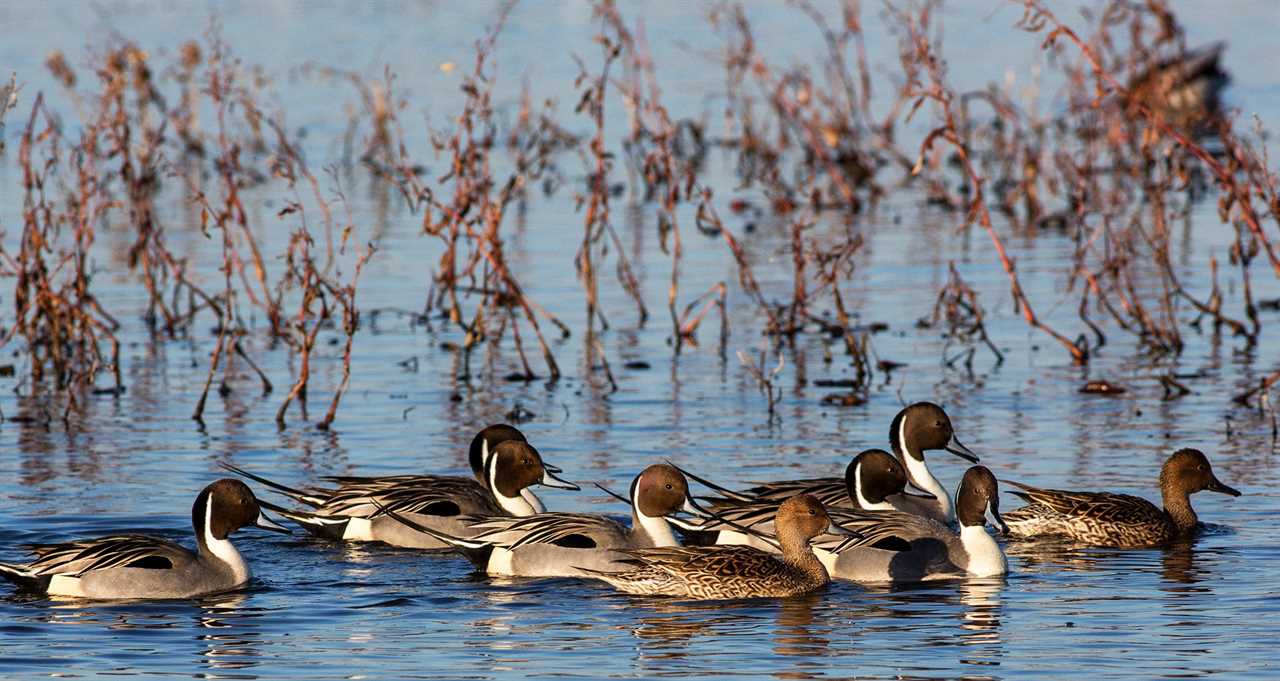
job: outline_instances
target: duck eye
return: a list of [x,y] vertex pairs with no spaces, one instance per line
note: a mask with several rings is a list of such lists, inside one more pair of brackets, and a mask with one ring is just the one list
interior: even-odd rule
[[943,428],[944,427],[944,423],[940,420],[935,422],[935,427],[939,428]]
[[816,515],[816,511],[814,509],[811,509],[810,508],[809,513],[811,516]]
[[667,490],[671,490],[672,489],[672,485],[670,484],[666,484],[665,487]]

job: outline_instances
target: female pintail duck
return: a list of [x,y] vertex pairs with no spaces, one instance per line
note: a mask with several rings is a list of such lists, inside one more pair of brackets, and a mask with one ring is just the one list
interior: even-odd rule
[[393,511],[387,513],[418,531],[428,534],[455,547],[479,569],[495,575],[538,577],[585,576],[583,569],[610,571],[622,568],[613,549],[667,547],[679,546],[666,517],[683,510],[693,513],[700,512],[691,498],[685,477],[672,465],[660,464],[647,467],[632,483],[629,500],[632,508],[632,522],[629,528],[613,518],[595,514],[547,513],[518,518],[505,517],[461,518],[468,526],[466,536],[456,537],[421,526]]
[[242,482],[232,479],[221,479],[205,487],[198,495],[191,511],[198,549],[194,553],[179,544],[145,535],[120,535],[27,547],[38,557],[26,565],[0,563],[0,574],[23,588],[53,595],[95,599],[153,599],[184,598],[236,589],[250,580],[250,568],[228,538],[237,529],[251,526],[284,533],[290,532],[273,522],[263,514],[251,490]]
[[[555,476],[534,448],[523,440],[505,439],[484,455],[484,485],[464,477],[415,475],[374,478],[342,477],[325,479],[338,483],[337,489],[316,488],[302,489],[291,488],[226,464],[226,468],[265,485],[311,507],[308,511],[291,510],[264,503],[267,507],[296,522],[314,535],[335,540],[384,542],[395,546],[428,549],[448,549],[449,545],[381,514],[379,506],[392,509],[419,524],[452,535],[465,536],[468,531],[463,516],[527,516],[536,513],[536,507],[529,500],[528,488],[535,484],[573,490],[580,488]],[[486,434],[476,436],[483,441]]]
[[[856,456],[847,467],[843,481],[844,487],[839,496],[832,494],[813,494],[825,507],[835,509],[842,505],[869,512],[902,511],[909,503],[908,499],[932,499],[932,495],[920,495],[905,491],[909,480],[902,464],[890,454],[878,449],[869,449]],[[764,550],[773,550],[772,545],[753,534],[734,529],[742,526],[769,535],[773,534],[773,519],[780,504],[770,500],[760,500],[732,506],[722,505],[716,509],[715,516],[688,521],[677,521],[677,525],[686,532],[716,532],[715,540],[706,543],[726,545],[748,545]]]
[[745,546],[700,546],[620,550],[620,561],[627,569],[615,571],[588,571],[590,575],[602,580],[627,593],[646,595],[662,595],[700,599],[724,599],[791,596],[811,592],[827,584],[831,578],[810,547],[810,540],[832,528],[830,518],[820,501],[811,495],[802,494],[787,500],[779,508],[775,523],[782,556]]
[[1174,453],[1162,467],[1159,478],[1164,509],[1142,498],[1124,494],[1051,490],[1010,482],[1022,490],[1011,492],[1029,503],[1005,516],[1013,536],[1032,537],[1051,535],[1064,536],[1079,542],[1102,546],[1131,547],[1159,545],[1195,533],[1198,527],[1198,518],[1190,503],[1190,495],[1203,489],[1239,497],[1241,493],[1218,480],[1204,454],[1196,449],[1181,449]]
[[966,575],[978,577],[998,576],[1007,573],[1007,561],[997,542],[985,529],[988,511],[995,524],[1003,530],[1008,530],[999,512],[998,485],[995,476],[985,466],[973,466],[967,470],[956,492],[957,517],[960,527],[958,534],[948,526],[923,516],[895,511],[868,513],[860,511],[834,510],[832,516],[837,524],[860,535],[860,539],[823,538],[815,542],[815,553],[833,578],[865,582],[912,582]]
[[[890,436],[893,452],[905,468],[910,483],[930,496],[923,498],[900,498],[894,505],[899,509],[948,523],[954,519],[953,506],[949,494],[932,474],[925,461],[924,451],[942,449],[976,464],[980,459],[955,437],[950,418],[940,406],[927,402],[919,402],[902,409],[891,422]],[[819,478],[769,483],[737,492],[715,485],[708,485],[725,496],[721,499],[707,499],[715,509],[751,501],[772,501],[779,503],[795,494],[803,493],[815,496],[834,507],[852,508],[855,502],[847,496],[845,481],[841,478]],[[705,483],[701,478],[692,478]]]

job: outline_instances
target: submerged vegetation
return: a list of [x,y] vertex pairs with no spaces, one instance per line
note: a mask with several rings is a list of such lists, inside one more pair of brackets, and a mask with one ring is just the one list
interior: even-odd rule
[[[1175,15],[1160,1],[1111,0],[1082,27],[1062,21],[1041,0],[1022,0],[1023,18],[1010,32],[1032,34],[1061,78],[1065,108],[1045,115],[1004,87],[959,92],[949,79],[933,1],[881,12],[879,18],[899,42],[895,69],[872,69],[860,2],[844,0],[831,11],[805,0],[790,5],[810,19],[823,51],[818,63],[785,65],[760,51],[745,7],[716,2],[706,18],[718,42],[707,66],[724,69],[718,117],[669,111],[642,21],[628,21],[613,2],[598,1],[598,53],[578,56],[577,99],[567,114],[525,82],[516,113],[505,119],[495,108],[495,54],[511,5],[501,9],[461,80],[462,107],[428,129],[429,148],[411,143],[405,131],[414,104],[400,96],[393,65],[376,76],[310,65],[300,75],[332,85],[350,84],[357,95],[334,166],[311,167],[283,109],[270,107],[271,75],[238,60],[215,26],[165,60],[122,37],[97,46],[89,65],[73,65],[55,51],[45,65],[64,87],[59,93],[28,93],[17,75],[0,87],[0,123],[21,128],[15,159],[21,170],[22,225],[1,225],[0,274],[12,281],[12,306],[3,321],[3,344],[21,349],[25,389],[58,403],[62,420],[74,418],[87,391],[123,392],[118,310],[96,293],[95,234],[104,229],[127,230],[132,245],[112,259],[146,295],[145,324],[154,340],[193,342],[208,358],[207,378],[192,417],[201,420],[210,390],[226,394],[249,371],[266,394],[276,385],[253,358],[264,350],[290,352],[295,370],[274,417],[282,427],[295,417],[328,429],[351,382],[355,340],[380,314],[460,332],[455,378],[559,381],[558,340],[580,337],[591,382],[614,391],[620,380],[600,339],[625,315],[639,324],[669,324],[672,354],[697,346],[703,321],[717,319],[718,355],[729,365],[729,294],[755,308],[757,327],[733,329],[745,339],[763,333],[775,358],[737,353],[775,412],[783,353],[802,334],[824,335],[842,353],[851,375],[837,404],[857,404],[892,363],[877,358],[872,336],[881,328],[861,321],[850,281],[871,215],[895,192],[915,192],[957,230],[977,229],[990,244],[989,266],[1003,271],[1016,314],[1080,365],[1108,349],[1141,353],[1155,363],[1179,356],[1189,332],[1256,347],[1264,330],[1254,278],[1280,277],[1280,197],[1261,126],[1222,109],[1215,98],[1226,77],[1216,62],[1221,47],[1190,50]],[[354,167],[400,197],[440,256],[422,276],[425,295],[396,308],[363,309],[358,303],[362,271],[378,254],[378,234],[355,220],[346,195]],[[514,216],[541,195],[569,194],[583,227],[570,256],[586,311],[584,328],[572,328],[532,294],[512,260]],[[971,371],[979,351],[1002,363],[1006,356],[986,332],[991,304],[952,267],[947,282],[908,313],[958,346],[939,361]],[[658,249],[669,264],[666,305],[646,298],[617,227],[617,207],[626,201],[656,215]],[[1194,203],[1213,201],[1232,242],[1225,263],[1206,253],[1209,278],[1194,280],[1170,253]],[[1028,293],[1018,267],[1021,245],[1045,229],[1067,234],[1077,246],[1052,299]],[[790,265],[791,282],[783,291],[764,286],[754,270],[760,255],[735,231],[748,216],[764,216],[784,234],[782,260]],[[693,291],[681,286],[686,240],[696,233],[719,241],[736,266],[736,279]],[[308,412],[312,355],[322,334],[339,339],[343,370],[319,419]],[[175,245],[196,233],[221,245],[218,262],[198,262]],[[1269,410],[1280,367],[1234,401]],[[476,350],[514,352],[521,370],[497,377]],[[705,171],[709,158],[728,158],[738,186],[712,186]],[[263,233],[288,229],[284,252],[266,252]],[[606,309],[603,288],[617,286],[630,308]],[[1174,400],[1188,390],[1169,368],[1164,397]],[[1068,299],[1075,317],[1045,316]],[[274,206],[272,223],[245,203]],[[832,234],[813,229],[821,220],[841,226]],[[186,211],[160,210],[158,202],[174,200]]]

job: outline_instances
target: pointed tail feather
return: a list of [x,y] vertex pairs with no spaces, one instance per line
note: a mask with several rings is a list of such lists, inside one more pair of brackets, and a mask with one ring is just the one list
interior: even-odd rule
[[494,544],[486,541],[472,540],[455,536],[426,526],[402,515],[384,506],[375,498],[369,499],[378,510],[378,515],[384,515],[413,530],[431,537],[443,543],[468,560],[479,570],[484,571],[488,566],[490,557],[494,548]]
[[340,540],[344,538],[346,527],[352,518],[345,516],[316,514],[312,512],[289,509],[267,501],[259,499],[258,505],[292,521],[313,535],[327,539]]
[[667,460],[666,463],[673,467],[686,477],[707,487],[722,495],[729,500],[743,503],[755,501],[754,497],[739,493],[719,485],[705,478],[698,476]]
[[30,570],[26,566],[0,562],[0,576],[13,583],[22,589],[35,590],[46,590],[52,576],[40,575]]
[[325,499],[303,490],[287,486],[247,471],[234,465],[224,462],[219,462],[221,467],[242,477],[255,481],[289,497],[299,502],[315,507],[320,507],[324,503]]

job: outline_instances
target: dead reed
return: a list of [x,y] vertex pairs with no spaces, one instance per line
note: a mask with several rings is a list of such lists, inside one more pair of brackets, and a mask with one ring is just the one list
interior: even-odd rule
[[[807,0],[790,3],[809,21],[822,54],[814,64],[781,63],[762,51],[744,6],[718,2],[708,13],[725,79],[719,116],[682,115],[668,108],[642,21],[628,21],[614,1],[595,2],[598,55],[579,58],[572,115],[564,117],[526,81],[510,122],[498,111],[495,48],[514,3],[505,3],[475,48],[473,65],[460,78],[461,102],[443,124],[428,128],[429,149],[408,142],[401,114],[411,106],[390,66],[375,77],[320,65],[307,68],[357,93],[344,138],[341,168],[316,173],[284,126],[286,112],[263,109],[269,78],[235,59],[213,25],[202,41],[189,41],[165,64],[123,38],[94,54],[84,78],[57,52],[46,63],[80,120],[75,139],[68,137],[44,94],[36,94],[22,136],[23,227],[17,250],[0,250],[1,274],[14,278],[14,317],[4,326],[4,343],[22,339],[32,384],[69,394],[68,415],[101,371],[111,370],[114,392],[122,391],[117,322],[93,294],[95,230],[105,224],[127,224],[127,268],[148,297],[144,320],[154,340],[193,339],[200,320],[214,320],[207,374],[192,417],[202,420],[215,380],[222,396],[233,391],[243,362],[268,394],[274,385],[255,357],[276,347],[287,348],[295,369],[275,420],[283,427],[294,404],[305,422],[318,338],[324,333],[342,334],[342,371],[318,428],[330,428],[348,386],[361,315],[356,286],[379,247],[347,207],[344,185],[359,162],[373,184],[421,213],[421,232],[441,253],[422,283],[428,294],[413,320],[440,319],[461,335],[457,379],[491,378],[502,350],[512,350],[520,366],[507,380],[557,382],[562,372],[543,328],[548,323],[565,339],[572,329],[530,295],[508,252],[513,214],[540,197],[568,189],[583,219],[572,262],[584,296],[584,365],[618,387],[603,340],[619,311],[606,309],[609,267],[640,328],[650,317],[637,253],[626,251],[614,215],[626,193],[657,225],[674,355],[696,345],[697,329],[712,309],[720,316],[719,355],[727,356],[730,299],[740,293],[776,355],[808,333],[844,350],[852,371],[850,404],[866,397],[876,370],[869,326],[849,295],[875,211],[890,193],[909,188],[959,230],[980,226],[990,244],[988,262],[1003,273],[1015,311],[1029,327],[1052,338],[1075,363],[1088,363],[1119,333],[1153,359],[1178,357],[1190,332],[1237,339],[1252,350],[1264,331],[1255,292],[1256,263],[1263,260],[1280,277],[1280,261],[1266,224],[1280,224],[1280,195],[1259,124],[1239,133],[1236,120],[1211,103],[1189,110],[1169,67],[1216,69],[1216,50],[1188,50],[1178,20],[1163,2],[1110,1],[1081,29],[1063,24],[1040,0],[1017,0],[1025,12],[1017,28],[1040,36],[1063,80],[1066,111],[1046,117],[997,86],[964,94],[950,83],[932,1],[886,9],[882,16],[900,43],[896,71],[886,78],[870,67],[860,2],[841,0],[832,15]],[[1003,362],[974,289],[952,268],[931,309],[919,310],[964,349],[942,361],[970,369],[979,343]],[[1068,234],[1075,244],[1070,270],[1054,302],[1024,288],[1015,245],[1047,229]],[[1173,236],[1197,202],[1214,199],[1233,240],[1227,253],[1197,255],[1208,276],[1197,277],[1172,255]],[[681,291],[689,238],[715,238],[736,268],[736,281],[715,281],[706,291]],[[186,234],[156,206],[176,194],[198,213],[198,231],[220,245],[218,262],[191,262],[169,246]],[[748,214],[780,235],[788,283],[774,286],[754,270],[761,255],[738,216]],[[705,166],[717,153],[735,169],[736,188],[712,187]],[[776,375],[742,356],[744,369],[764,388],[773,420]],[[1280,369],[1235,399],[1267,405]],[[21,88],[13,75],[0,90],[0,134]],[[253,217],[263,196],[285,197],[271,225]],[[1038,312],[1066,299],[1074,316]],[[923,138],[910,139],[916,118],[930,117]],[[1168,371],[1166,396],[1188,390]],[[606,128],[616,110],[625,113],[625,129]],[[527,354],[535,342],[542,361],[537,371]],[[581,182],[565,158],[581,162]],[[282,224],[288,239],[268,238]]]

